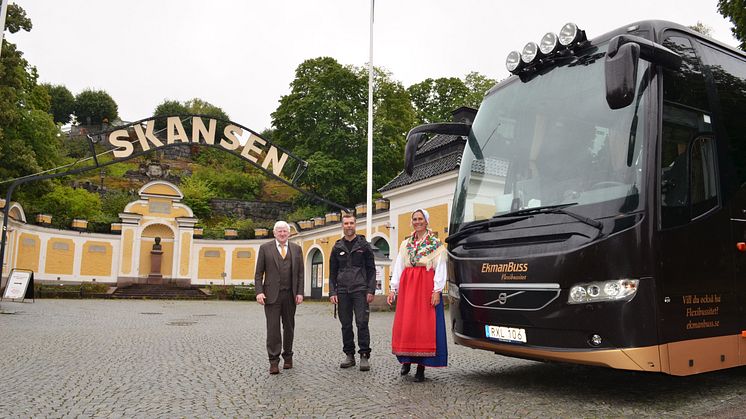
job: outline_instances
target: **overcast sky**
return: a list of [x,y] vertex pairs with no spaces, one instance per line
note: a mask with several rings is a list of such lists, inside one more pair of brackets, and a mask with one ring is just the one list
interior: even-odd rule
[[[120,118],[131,121],[151,116],[155,107],[166,99],[183,101],[198,97],[224,109],[232,120],[258,132],[269,127],[280,97],[288,93],[295,69],[303,60],[328,55],[343,64],[366,65],[369,55],[369,22],[370,0],[265,0],[261,1],[193,0],[17,0],[34,24],[31,32],[7,35],[8,40],[17,44],[31,64],[37,67],[41,82],[66,85],[74,95],[87,88],[104,89],[118,102]],[[506,54],[530,41],[538,42],[544,32],[557,31],[568,21],[576,22],[591,38],[632,22],[647,19],[661,19],[692,26],[699,21],[712,28],[712,37],[729,45],[738,45],[730,32],[730,23],[717,13],[717,0],[567,0],[563,1],[433,0],[376,0],[373,63],[390,71],[405,87],[431,77],[461,77],[474,70],[497,80],[508,76],[504,66]]]

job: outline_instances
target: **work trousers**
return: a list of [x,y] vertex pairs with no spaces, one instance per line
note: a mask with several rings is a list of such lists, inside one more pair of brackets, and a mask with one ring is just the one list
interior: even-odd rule
[[337,295],[338,299],[338,308],[341,325],[343,341],[343,353],[348,354],[355,354],[355,348],[354,333],[352,323],[354,315],[358,336],[358,345],[360,354],[369,354],[371,350],[370,347],[370,336],[368,324],[369,318],[369,305],[367,301],[367,292],[363,291],[362,292],[346,293],[340,293]]

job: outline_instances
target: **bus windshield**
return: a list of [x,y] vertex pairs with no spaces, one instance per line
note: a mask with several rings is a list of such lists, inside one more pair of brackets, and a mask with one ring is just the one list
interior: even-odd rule
[[471,130],[462,160],[454,202],[451,231],[457,232],[463,223],[487,219],[522,209],[555,205],[572,205],[571,211],[596,218],[606,217],[636,210],[643,204],[643,152],[647,78],[645,61],[639,61],[637,95],[631,106],[612,111],[605,101],[604,46],[593,48],[571,61],[524,82],[516,78],[490,92],[481,105]]

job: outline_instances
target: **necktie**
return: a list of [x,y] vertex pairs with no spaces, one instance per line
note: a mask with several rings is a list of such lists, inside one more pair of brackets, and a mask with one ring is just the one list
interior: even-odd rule
[[280,252],[282,258],[285,259],[286,255],[286,253],[285,244],[280,244],[281,251]]

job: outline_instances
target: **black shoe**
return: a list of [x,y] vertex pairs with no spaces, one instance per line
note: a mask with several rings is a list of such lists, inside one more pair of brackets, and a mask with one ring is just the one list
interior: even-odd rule
[[424,375],[425,367],[421,365],[417,365],[416,373],[414,379],[415,382],[423,382],[425,378]]
[[407,363],[403,363],[401,367],[401,372],[399,373],[403,376],[408,375],[408,372],[409,374],[411,368],[411,364]]
[[359,370],[362,371],[369,371],[370,369],[370,365],[369,360],[370,354],[368,353],[362,353],[360,356],[360,363]]
[[340,364],[340,368],[348,368],[356,365],[355,357],[354,354],[346,354],[345,356],[345,360],[343,360]]

